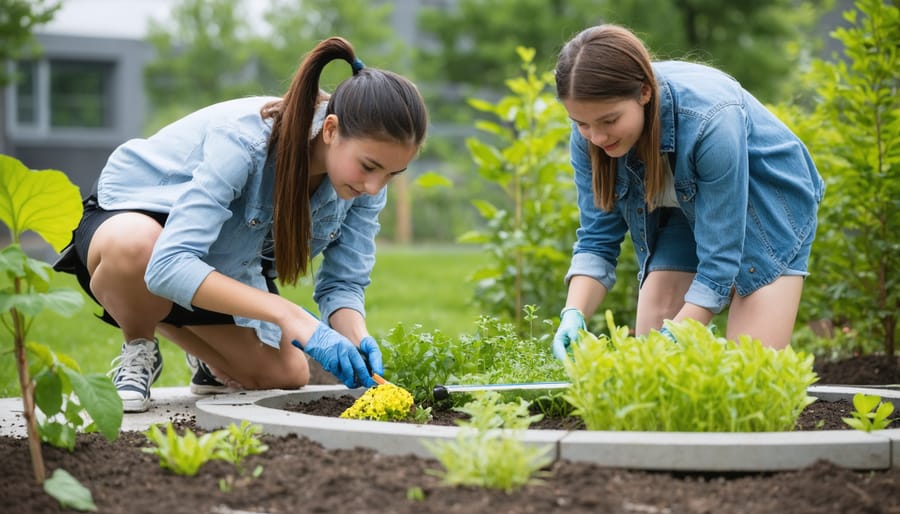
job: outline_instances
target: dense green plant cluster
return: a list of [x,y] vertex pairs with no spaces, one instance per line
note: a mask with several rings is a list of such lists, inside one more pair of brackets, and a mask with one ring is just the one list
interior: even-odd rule
[[521,400],[515,403],[504,403],[500,394],[493,392],[485,392],[464,406],[456,409],[469,415],[470,420],[459,422],[461,429],[453,441],[423,442],[446,469],[442,472],[435,472],[446,483],[452,485],[470,485],[504,490],[508,492],[538,479],[539,471],[553,461],[549,455],[552,447],[529,446],[520,439],[519,434],[542,416],[529,414],[529,402]]
[[[563,379],[565,374],[561,364],[554,359],[550,351],[547,333],[540,334],[535,326],[536,315],[534,306],[526,306],[525,322],[529,324],[530,337],[520,337],[515,325],[492,316],[481,316],[476,320],[474,334],[465,334],[454,340],[437,331],[430,332],[422,331],[419,325],[408,331],[402,324],[398,324],[381,343],[386,365],[386,378],[411,391],[417,404],[431,399],[432,390],[435,385],[488,382],[530,382]],[[552,323],[544,320],[537,327],[545,327]],[[456,401],[465,401],[461,395]]]
[[[667,322],[666,326],[674,335],[677,343],[656,331],[645,337],[628,336],[628,327],[616,327],[607,335],[596,337],[588,333],[573,347],[572,357],[564,364],[573,384],[564,396],[575,408],[575,414],[582,418],[589,430],[607,430],[713,432],[791,431],[803,409],[814,400],[805,391],[817,378],[812,370],[813,356],[787,348],[780,351],[765,347],[759,341],[743,336],[737,342],[718,337],[707,327],[693,319],[678,323]],[[607,312],[609,326],[615,326],[611,314]]]

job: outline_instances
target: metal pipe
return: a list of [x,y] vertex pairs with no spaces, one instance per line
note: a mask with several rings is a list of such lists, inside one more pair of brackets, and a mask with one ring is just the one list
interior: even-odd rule
[[492,384],[458,385],[436,385],[433,389],[433,395],[435,400],[440,401],[448,398],[451,393],[487,391],[524,390],[546,390],[563,389],[570,386],[571,382],[532,382],[530,383],[514,383]]

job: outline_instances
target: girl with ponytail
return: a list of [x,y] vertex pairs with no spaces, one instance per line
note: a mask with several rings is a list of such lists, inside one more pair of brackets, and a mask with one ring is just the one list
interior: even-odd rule
[[[76,274],[82,286],[104,309],[102,319],[122,329],[124,344],[112,377],[127,412],[142,412],[149,407],[150,386],[163,368],[157,332],[185,350],[194,373],[190,390],[200,395],[237,389],[299,388],[310,381],[309,357],[349,387],[373,386],[372,373],[383,374],[382,354],[365,325],[364,295],[373,265],[379,213],[385,205],[387,182],[405,170],[423,143],[428,119],[423,99],[411,81],[388,71],[365,67],[348,41],[334,36],[319,43],[304,59],[283,97],[252,97],[221,102],[191,113],[146,139],[132,139],[113,151],[91,195],[86,198],[83,218],[56,267]],[[274,278],[291,285],[310,271],[310,260],[321,253],[322,261],[315,275],[314,295],[321,319],[279,295]],[[328,94],[319,88],[319,78],[325,66],[335,60],[347,61],[354,73]]]

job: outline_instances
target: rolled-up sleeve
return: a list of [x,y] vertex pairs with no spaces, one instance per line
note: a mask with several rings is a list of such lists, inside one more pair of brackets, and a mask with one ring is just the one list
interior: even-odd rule
[[694,230],[698,263],[697,273],[685,297],[685,301],[705,308],[715,313],[722,311],[729,303],[732,290],[740,267],[746,230],[749,180],[749,165],[746,120],[742,109],[736,103],[724,106],[712,115],[702,126],[694,153],[698,186],[695,204],[696,220]]
[[570,142],[571,161],[574,171],[580,221],[580,225],[576,232],[576,241],[573,248],[573,257],[565,278],[566,286],[574,275],[582,275],[594,278],[608,290],[612,288],[616,281],[615,269],[627,228],[624,218],[614,210],[610,212],[603,211],[596,206],[593,192],[591,163],[586,141],[573,126]]

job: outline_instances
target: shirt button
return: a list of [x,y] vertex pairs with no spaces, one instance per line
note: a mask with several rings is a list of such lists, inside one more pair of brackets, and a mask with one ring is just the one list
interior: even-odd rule
[[259,220],[255,218],[253,219],[251,219],[249,223],[251,227],[254,227],[258,225],[259,224]]
[[750,273],[755,273],[755,267],[750,267],[749,270]]
[[646,251],[645,247],[641,247],[640,250],[640,252],[644,252]]
[[637,213],[639,214],[643,214],[643,208],[639,208],[641,207],[637,208]]
[[329,235],[329,239],[333,240],[335,237],[334,231],[333,233],[332,231]]

